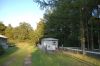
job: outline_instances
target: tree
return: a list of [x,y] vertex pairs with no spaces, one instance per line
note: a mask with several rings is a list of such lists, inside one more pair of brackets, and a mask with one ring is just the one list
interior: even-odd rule
[[15,39],[17,39],[21,41],[23,41],[29,39],[29,35],[32,30],[33,32],[33,30],[30,24],[29,24],[25,22],[21,22],[18,27],[17,26],[14,30],[14,35]]
[[43,19],[42,18],[38,24],[37,23],[37,28],[34,33],[36,41],[37,44],[40,40],[40,39],[44,37],[45,24]]
[[[58,6],[54,9],[52,11],[48,11],[44,16],[44,19],[46,23],[46,33],[49,37],[53,37],[58,38],[60,42],[59,45],[62,44],[64,44],[64,46],[75,46],[76,41],[78,45],[79,42],[78,36],[79,34],[78,35],[79,32],[79,27],[78,29],[79,25],[79,16],[78,12],[79,13],[78,9],[74,8],[73,9],[68,6],[69,5],[71,5],[71,3],[68,3],[71,1],[67,1],[64,0],[59,2],[61,4],[57,4],[60,6]],[[78,17],[74,17],[77,15]],[[73,44],[74,43],[74,45],[70,45]],[[72,40],[74,41],[71,41]],[[66,43],[67,42],[69,43]],[[70,43],[72,44],[69,44]]]
[[10,40],[14,40],[14,29],[11,25],[10,23],[5,30],[5,34]]
[[0,34],[4,35],[5,33],[6,26],[1,22],[0,23]]
[[[72,42],[72,45],[72,46],[77,45],[74,43],[79,43],[77,44],[81,43],[82,44],[80,44],[83,51],[83,55],[86,47],[87,48],[89,49],[89,47],[96,48],[94,47],[98,45],[93,44],[93,42],[95,43],[99,42],[98,43],[100,42],[99,39],[99,32],[96,36],[94,33],[95,31],[100,32],[96,30],[97,28],[96,26],[98,25],[93,23],[90,24],[89,22],[91,19],[91,12],[96,5],[99,4],[100,4],[100,1],[98,0],[94,1],[96,0],[91,0],[93,1],[89,0],[88,1],[86,0],[47,0],[49,1],[43,0],[34,0],[41,5],[39,6],[46,9],[47,10],[44,16],[45,24],[46,22],[46,27],[45,34],[50,37],[55,37],[61,40],[61,43],[65,45],[71,46],[71,43]],[[90,40],[93,39],[98,39],[98,41],[96,40]],[[73,42],[76,41],[75,38],[76,40],[77,38],[77,42]],[[94,22],[96,22],[95,20]],[[98,29],[100,29],[99,27]],[[70,43],[69,41],[70,41],[71,41]],[[92,32],[89,32],[90,31]],[[92,45],[91,43],[92,42]]]
[[57,0],[32,0],[35,2],[39,4],[41,9],[43,9],[48,8],[46,9],[50,8],[55,7],[57,2],[59,1]]

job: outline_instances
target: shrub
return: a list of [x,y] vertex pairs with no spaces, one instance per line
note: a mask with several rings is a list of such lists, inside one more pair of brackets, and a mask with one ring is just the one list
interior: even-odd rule
[[8,46],[10,47],[14,47],[15,45],[15,43],[13,42],[8,42]]
[[1,44],[0,47],[0,55],[4,54],[5,50],[4,49]]

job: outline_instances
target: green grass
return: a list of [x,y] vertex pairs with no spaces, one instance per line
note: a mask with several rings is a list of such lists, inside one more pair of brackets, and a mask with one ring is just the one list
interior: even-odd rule
[[19,43],[18,45],[17,43],[17,48],[10,48],[6,54],[0,57],[0,66],[2,66],[2,64],[4,64],[9,61],[11,61],[13,62],[8,65],[11,66],[23,66],[24,62],[26,57],[31,54],[32,58],[31,56],[32,60],[32,66],[96,66],[91,64],[90,64],[87,62],[83,62],[78,59],[76,59],[76,58],[71,56],[71,55],[60,52],[53,53],[49,54],[51,53],[45,53],[36,48],[32,46],[27,43]]
[[74,58],[83,62],[87,62],[97,66],[100,66],[100,59],[98,59],[94,57],[86,55],[84,55],[77,53],[77,54],[69,52],[63,52],[66,54]]
[[12,57],[13,53],[14,55],[18,49],[17,47],[12,47],[8,49],[7,50],[4,55],[1,55],[0,58],[0,66],[1,66],[1,64],[5,62],[7,60]]
[[27,55],[31,53],[32,49],[32,46],[28,45],[30,44],[24,43],[19,43],[21,44],[17,44],[18,50],[17,51],[12,53],[12,51],[16,48],[12,48],[9,52],[8,50],[8,53],[7,53],[0,58],[0,66],[2,66],[2,64],[4,64],[9,61],[12,61],[12,63],[8,65],[11,66],[23,66],[24,60]]
[[35,50],[32,54],[32,63],[33,61],[32,66],[94,66],[94,65],[83,62],[80,61],[75,59],[72,57],[63,53],[58,53],[48,54],[43,52],[39,50]]
[[[18,47],[20,47],[20,52],[19,50],[16,54],[14,63],[11,63],[10,66],[23,66],[24,61],[28,54],[29,55],[30,54],[33,48],[33,47],[29,45],[26,43],[20,45],[23,45]],[[25,44],[26,44],[26,45],[25,46]]]

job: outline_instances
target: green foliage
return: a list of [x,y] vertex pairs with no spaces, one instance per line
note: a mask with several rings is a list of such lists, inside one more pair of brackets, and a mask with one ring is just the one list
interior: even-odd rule
[[32,0],[35,2],[39,4],[41,9],[47,8],[48,9],[49,5],[51,7],[55,7],[55,4],[59,1],[57,0]]
[[[80,43],[79,42],[79,38],[78,40],[79,36],[79,34],[80,28],[79,30],[80,24],[79,18],[80,19],[79,9],[74,6],[73,7],[71,1],[67,0],[61,0],[63,1],[59,1],[58,5],[57,3],[58,7],[57,5],[56,8],[51,11],[46,12],[44,16],[44,19],[46,23],[46,28],[45,33],[46,37],[54,37],[59,39],[59,44],[61,47],[62,43],[64,46],[72,46],[74,42]],[[65,45],[68,44],[70,45]],[[75,2],[74,4],[76,4]],[[77,14],[77,18],[76,16]]]
[[16,46],[15,42],[13,42],[9,40],[7,44],[8,44],[9,47],[15,47]]
[[1,22],[0,23],[0,34],[3,34],[4,36],[5,32],[6,26]]
[[5,51],[1,44],[0,45],[0,55],[4,54]]
[[[59,39],[59,45],[70,46],[81,46],[78,44],[84,44],[84,46],[86,42],[86,48],[90,48],[92,46],[91,43],[93,43],[93,40],[97,45],[97,42],[100,46],[100,40],[99,42],[100,38],[99,38],[100,30],[99,32],[100,27],[97,26],[100,26],[100,24],[97,22],[100,22],[100,19],[93,18],[91,15],[91,10],[92,12],[93,8],[99,4],[100,4],[100,1],[98,0],[95,1],[95,0],[68,0],[47,0],[49,1],[43,0],[33,0],[41,6],[39,7],[46,9],[46,13],[44,15],[44,20],[46,25],[45,36],[46,37],[54,37]],[[97,41],[93,39],[98,39]],[[94,34],[94,33],[98,33],[99,34]],[[92,25],[93,27],[93,28],[91,27]],[[94,38],[92,39],[91,39],[92,37]],[[84,42],[83,40],[84,37]],[[93,23],[91,22],[93,21]],[[88,47],[89,45],[90,47]],[[92,21],[91,20],[92,18]],[[92,29],[94,30],[91,30]]]
[[34,31],[33,36],[31,39],[32,39],[35,44],[39,43],[40,39],[43,37],[44,37],[45,24],[43,20],[41,20],[37,25],[37,29]]
[[9,24],[6,29],[5,31],[5,35],[10,39],[8,40],[13,40],[14,38],[14,28],[10,25],[12,24]]
[[23,22],[24,23],[20,23],[18,27],[16,27],[14,31],[15,31],[14,34],[15,32],[15,36],[13,36],[19,40],[23,41],[24,40],[29,39],[29,34],[32,30],[32,28],[30,24]]
[[14,43],[21,42],[19,41],[24,42],[31,42],[35,43],[31,40],[34,39],[34,35],[33,37],[34,31],[30,24],[29,24],[25,22],[22,22],[18,25],[20,26],[14,27],[12,27],[10,23],[5,30],[5,34],[8,38],[9,43],[10,41],[9,45],[12,46],[13,44]]
[[[33,65],[38,66],[96,66],[94,65],[89,63],[81,60],[80,59],[76,59],[75,57],[65,54],[61,52],[59,52],[51,54],[45,53],[39,50],[35,50],[32,54],[32,63],[33,61],[32,65],[35,66]],[[92,63],[93,63],[93,62],[92,61]]]
[[27,22],[23,22],[18,25],[20,26],[15,27],[15,28],[10,25],[8,26],[7,27],[5,31],[5,35],[9,38],[9,41],[17,42],[22,41],[26,41],[30,40],[30,33],[34,32],[33,31],[33,29],[30,24],[26,23]]
[[12,43],[21,42],[19,41],[24,42],[29,42],[33,44],[34,44],[38,43],[40,38],[43,37],[44,33],[44,27],[45,29],[44,25],[45,27],[44,22],[42,19],[37,25],[37,29],[35,30],[33,30],[33,29],[30,24],[29,24],[25,22],[22,22],[18,25],[20,26],[14,27],[16,28],[13,27],[9,24],[7,27],[5,31],[5,35],[10,39],[8,39],[9,43],[9,46],[16,46]]

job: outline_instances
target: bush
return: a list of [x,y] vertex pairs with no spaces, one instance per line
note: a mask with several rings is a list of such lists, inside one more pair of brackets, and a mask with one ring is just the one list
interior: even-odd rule
[[14,47],[15,45],[15,43],[11,42],[9,42],[8,45],[10,47]]
[[4,54],[5,51],[3,47],[0,45],[0,55]]
[[14,47],[15,45],[15,41],[13,40],[8,40],[8,43],[7,43],[9,47]]

